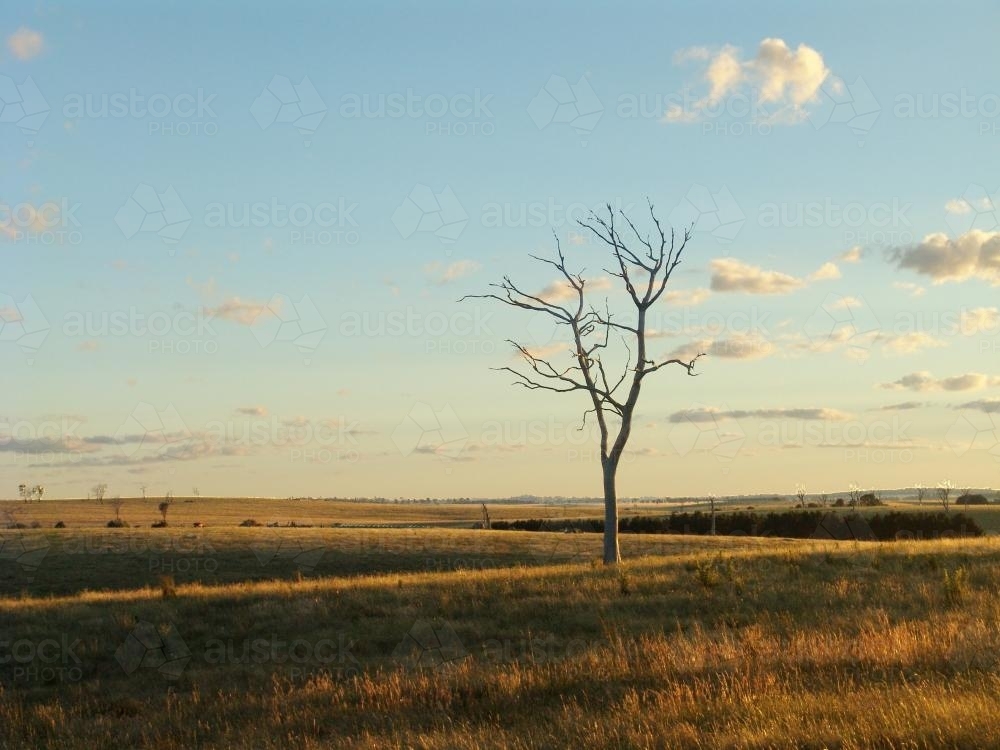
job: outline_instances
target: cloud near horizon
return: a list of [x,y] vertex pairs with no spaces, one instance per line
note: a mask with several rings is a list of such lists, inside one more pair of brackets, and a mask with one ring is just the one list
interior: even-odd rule
[[693,422],[710,422],[720,418],[749,419],[786,419],[836,421],[846,421],[852,418],[850,414],[835,409],[823,407],[797,408],[764,408],[748,410],[725,410],[712,407],[698,407],[700,408],[682,410],[672,413],[667,420],[672,423]]
[[979,390],[989,387],[1000,386],[1000,376],[992,376],[975,372],[942,378],[934,378],[929,371],[918,371],[904,376],[895,381],[879,384],[878,388],[884,390],[909,390],[918,392],[937,391],[946,391],[955,392],[975,390]]

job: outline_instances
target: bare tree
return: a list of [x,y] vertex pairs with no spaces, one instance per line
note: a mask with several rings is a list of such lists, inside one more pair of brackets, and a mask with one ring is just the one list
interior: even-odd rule
[[806,489],[804,485],[798,484],[795,489],[795,495],[798,500],[798,506],[802,508],[806,507],[805,499],[806,497]]
[[26,504],[30,498],[29,489],[30,489],[28,485],[24,483],[18,484],[18,490],[19,496]]
[[32,495],[36,497],[38,502],[41,502],[47,489],[44,486],[44,485],[38,484],[31,488]]
[[927,489],[923,484],[917,484],[915,488],[917,495],[918,502],[921,506],[926,495]]
[[[558,237],[555,260],[532,256],[537,261],[552,266],[559,273],[568,301],[527,292],[505,275],[501,282],[490,285],[498,291],[469,297],[493,300],[517,308],[550,317],[556,325],[567,328],[571,339],[568,346],[572,364],[557,363],[515,341],[510,342],[522,360],[523,371],[512,367],[496,368],[516,376],[515,384],[528,389],[565,393],[581,392],[589,397],[590,407],[584,411],[582,430],[592,413],[599,429],[605,512],[603,563],[613,565],[620,561],[616,480],[619,463],[631,435],[633,417],[644,380],[649,375],[672,364],[681,367],[691,376],[700,353],[689,360],[674,358],[654,359],[647,351],[647,318],[650,308],[660,299],[692,235],[688,228],[678,242],[673,230],[664,231],[650,202],[649,209],[656,236],[642,235],[623,211],[617,214],[608,203],[606,216],[593,214],[578,224],[610,248],[613,266],[605,272],[620,280],[634,308],[634,318],[615,319],[605,299],[603,310],[589,302],[585,294],[586,281],[581,272],[569,271]],[[604,361],[612,335],[622,343],[624,350],[620,370]],[[619,218],[624,227],[615,226]]]
[[171,506],[173,503],[173,499],[172,492],[168,492],[162,501],[158,505],[158,509],[161,514],[163,527],[167,525],[167,516]]
[[829,498],[829,496],[827,493],[823,493],[818,496],[823,507],[827,507]]
[[142,495],[142,498],[145,500],[147,497],[147,492],[148,486],[145,484],[141,484],[139,487],[141,491]]
[[710,536],[716,536],[716,496],[714,493],[709,495],[711,518]]
[[92,491],[96,499],[102,504],[108,488],[108,485],[105,483],[100,483],[95,485]]
[[945,511],[949,511],[950,507],[950,498],[951,492],[954,488],[953,483],[949,480],[945,480],[938,484],[937,492],[940,501]]
[[850,499],[849,504],[853,507],[857,507],[860,505],[860,501],[863,494],[862,488],[856,483],[852,483],[849,487],[849,493]]
[[121,521],[120,514],[122,508],[124,504],[124,500],[119,496],[117,495],[109,501],[111,506],[115,513],[115,520],[119,522]]

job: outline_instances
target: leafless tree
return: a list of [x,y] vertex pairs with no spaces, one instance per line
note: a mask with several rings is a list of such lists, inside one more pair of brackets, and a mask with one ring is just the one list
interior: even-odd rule
[[36,497],[38,502],[41,502],[47,489],[43,486],[45,485],[38,484],[31,488],[31,492],[34,497]]
[[940,501],[946,513],[950,508],[950,498],[951,492],[954,488],[953,484],[950,480],[946,480],[938,484],[937,492]]
[[915,488],[917,495],[918,502],[921,506],[926,495],[927,489],[923,484],[917,484]]
[[795,495],[798,500],[798,506],[802,508],[806,507],[805,497],[806,499],[806,489],[804,485],[800,484],[796,486]]
[[829,496],[827,493],[823,493],[818,496],[823,507],[827,507],[829,498]]
[[109,501],[111,506],[115,513],[115,521],[121,521],[120,514],[122,508],[124,504],[124,500],[119,496],[117,495]]
[[170,508],[173,502],[172,492],[168,492],[164,498],[164,500],[159,503],[158,508],[159,512],[161,513],[163,525],[167,526],[167,516]]
[[862,488],[856,483],[852,483],[849,487],[849,493],[850,499],[849,503],[852,507],[856,507],[860,505],[860,500],[863,494]]
[[29,501],[30,497],[29,491],[30,489],[28,485],[24,483],[18,484],[18,489],[19,497],[26,503]]
[[96,499],[102,504],[108,488],[108,485],[105,483],[100,483],[95,485],[92,491]]
[[139,487],[141,491],[142,495],[142,498],[145,500],[147,497],[147,492],[148,486],[145,484],[141,484]]
[[[510,341],[522,361],[522,369],[511,367],[497,368],[515,375],[515,384],[528,389],[564,393],[580,392],[590,398],[581,429],[586,426],[587,417],[592,414],[599,429],[605,512],[603,561],[612,566],[620,561],[616,480],[619,463],[631,435],[633,417],[645,377],[668,366],[678,366],[691,376],[701,353],[688,360],[673,358],[655,359],[647,350],[647,319],[650,308],[660,299],[692,236],[689,228],[677,239],[673,230],[664,230],[650,202],[649,211],[656,233],[643,235],[623,212],[616,212],[607,204],[605,214],[593,214],[578,224],[610,249],[612,267],[605,272],[618,279],[631,300],[630,317],[615,318],[605,298],[602,310],[586,298],[584,273],[570,271],[557,236],[555,260],[531,255],[536,260],[556,269],[565,288],[567,301],[529,292],[506,276],[498,283],[490,285],[497,291],[470,298],[490,299],[550,318],[570,333],[568,364],[557,362],[515,341]],[[620,341],[624,350],[618,367],[602,358],[610,354],[609,345]]]

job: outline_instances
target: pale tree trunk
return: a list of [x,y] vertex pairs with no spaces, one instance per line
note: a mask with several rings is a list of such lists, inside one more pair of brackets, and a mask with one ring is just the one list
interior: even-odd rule
[[605,510],[603,556],[603,563],[613,565],[619,563],[621,559],[618,538],[618,509],[616,489],[616,475],[619,461],[606,457],[602,462],[603,481]]

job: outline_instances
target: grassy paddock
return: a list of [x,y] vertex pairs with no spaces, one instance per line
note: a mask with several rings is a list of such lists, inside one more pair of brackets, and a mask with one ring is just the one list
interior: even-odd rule
[[[180,584],[175,588],[120,588],[40,596],[22,594],[0,600],[4,634],[17,634],[16,658],[0,663],[0,746],[89,748],[104,746],[282,748],[458,747],[979,747],[1000,745],[996,703],[1000,695],[1000,542],[992,538],[880,544],[671,537],[659,556],[632,559],[618,572],[587,562],[556,564],[532,555],[532,545],[558,535],[429,530],[422,533],[444,548],[464,538],[485,552],[498,545],[519,544],[524,565],[482,570],[403,572],[347,577],[334,573],[300,579]],[[597,550],[597,538],[584,540],[588,555]]]
[[[963,747],[1000,745],[1000,722],[993,707],[1000,694],[1000,538],[874,543],[633,534],[621,537],[625,564],[615,572],[599,566],[600,535],[472,530],[480,512],[475,505],[388,505],[331,501],[202,500],[175,501],[166,529],[154,529],[157,499],[126,501],[121,513],[130,528],[104,528],[114,511],[93,501],[3,505],[25,529],[0,529],[0,747],[474,748],[485,747]],[[528,506],[490,505],[493,519],[588,517],[600,513],[595,505]],[[962,508],[989,531],[1000,528],[994,507]],[[625,513],[663,514],[670,508],[628,506]],[[245,517],[281,526],[239,527]],[[759,513],[783,507],[757,503]]]

